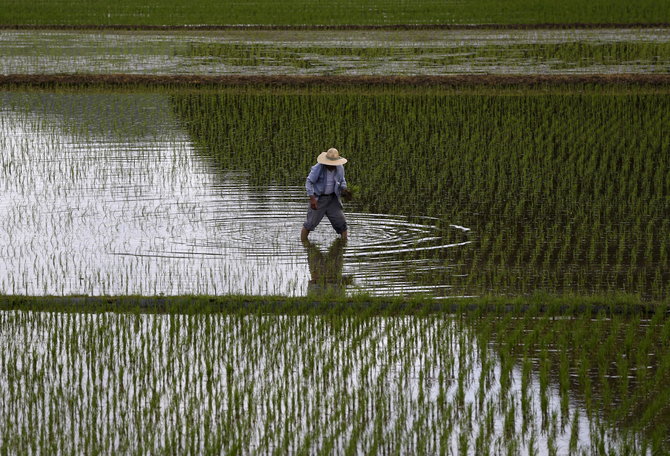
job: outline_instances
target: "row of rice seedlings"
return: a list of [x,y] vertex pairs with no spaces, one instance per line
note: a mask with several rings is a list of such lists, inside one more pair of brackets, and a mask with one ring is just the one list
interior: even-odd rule
[[[670,348],[667,337],[670,330],[670,322],[660,310],[652,318],[643,320],[638,316],[614,315],[609,318],[604,315],[585,314],[570,318],[550,318],[530,312],[520,315],[510,313],[500,318],[474,318],[471,326],[493,344],[503,358],[510,357],[516,365],[521,365],[525,375],[533,369],[539,370],[543,424],[547,418],[545,390],[549,387],[556,387],[560,396],[561,422],[563,428],[578,425],[579,416],[570,417],[569,408],[572,400],[582,404],[588,417],[602,416],[606,422],[646,435],[648,448],[656,455],[668,450],[670,422],[666,419],[670,368]],[[573,427],[570,431],[572,449],[577,430]]]
[[480,329],[496,325],[482,320],[475,325],[444,315],[426,317],[325,314],[320,316],[220,314],[176,315],[42,313],[7,311],[0,313],[1,344],[0,357],[0,451],[4,453],[87,453],[110,452],[175,453],[243,452],[255,454],[326,453],[498,454],[540,451],[555,454],[570,446],[572,454],[590,454],[595,448],[617,452],[628,447],[628,454],[646,454],[650,446],[637,435],[607,426],[595,416],[588,417],[572,399],[564,411],[556,394],[536,368],[518,369],[510,352],[494,349],[476,336]]
[[[173,108],[205,155],[217,159],[223,169],[248,169],[253,185],[300,185],[316,151],[345,138],[351,145],[340,147],[353,160],[347,168],[349,182],[361,185],[355,209],[378,212],[441,216],[445,226],[455,223],[473,227],[476,244],[439,253],[427,251],[420,254],[453,267],[418,272],[408,279],[429,285],[448,284],[455,295],[488,292],[528,293],[538,289],[590,292],[617,290],[658,298],[666,296],[670,279],[668,267],[668,221],[665,217],[670,178],[667,154],[662,153],[670,142],[661,124],[668,120],[666,96],[578,95],[516,96],[462,95],[424,96],[421,91],[386,95],[330,94],[317,91],[298,95],[231,93],[219,96],[178,94],[170,98]],[[98,161],[114,163],[116,153],[94,147],[101,137],[113,135],[113,141],[136,137],[149,146],[133,149],[138,161],[157,154],[150,144],[159,134],[146,112],[166,108],[162,94],[131,93],[115,96],[112,104],[108,94],[3,93],[3,104],[15,113],[2,119],[4,129],[17,119],[23,128],[39,129],[41,146],[8,134],[2,138],[5,185],[20,179],[20,187],[30,191],[47,172],[48,190],[64,196],[69,184],[97,169],[94,179],[127,179],[130,186],[138,176],[105,173]],[[74,141],[92,144],[91,160],[74,167],[69,160],[54,164],[41,159],[32,171],[15,168],[34,161],[28,150],[60,150],[64,127]],[[459,113],[469,110],[495,123],[502,136],[519,135],[520,140],[496,140],[486,147],[481,137],[491,133],[485,123],[460,120]],[[590,137],[580,123],[598,124],[601,110],[607,111],[607,141]],[[267,153],[285,155],[294,166],[267,168],[262,158]],[[553,119],[554,113],[576,129],[578,142],[558,142],[556,134],[575,134]],[[178,181],[180,170],[188,165],[187,155],[174,157],[171,174]],[[11,232],[4,246],[10,258],[30,257],[14,251]],[[395,147],[410,148],[406,135],[415,135],[413,150],[401,154]],[[507,125],[497,119],[505,112],[518,117]],[[383,183],[393,182],[393,191],[375,191]],[[13,215],[19,223],[31,214],[25,211]],[[615,199],[614,188],[628,197]],[[612,143],[618,134],[625,147]],[[547,148],[546,137],[557,147]],[[534,117],[522,114],[531,109]]]
[[[298,94],[257,93],[177,94],[172,97],[173,108],[205,155],[213,157],[225,168],[249,170],[251,182],[299,185],[313,160],[313,153],[335,144],[350,161],[347,168],[348,181],[361,185],[356,209],[372,212],[441,217],[445,226],[452,223],[471,227],[475,245],[446,254],[466,272],[455,285],[458,291],[524,293],[536,290],[624,291],[656,298],[667,296],[669,281],[667,204],[670,187],[670,158],[664,151],[670,147],[668,95],[599,92],[556,94],[530,90],[490,96],[483,88],[480,94],[439,94],[399,89],[395,92],[368,95],[311,90]],[[290,166],[266,167],[265,156],[282,156]]]
[[[450,67],[467,68],[471,71],[480,66],[492,66],[508,73],[510,66],[541,65],[551,68],[584,68],[596,66],[627,65],[645,65],[646,72],[651,65],[653,71],[665,72],[670,61],[670,42],[635,41],[610,43],[581,41],[568,41],[559,43],[487,44],[472,45],[461,42],[450,46],[407,46],[406,42],[399,46],[389,43],[385,46],[344,46],[307,46],[289,43],[272,44],[262,43],[195,43],[174,50],[175,55],[211,59],[226,65],[239,66],[275,66],[305,68],[331,65],[341,58],[348,66],[355,62],[367,66],[382,61],[389,65],[391,71],[403,62],[412,61],[415,74],[421,74],[423,68],[434,71],[438,67],[446,67],[448,73],[454,71]],[[535,66],[521,71],[532,72]]]
[[670,21],[670,15],[662,2],[650,0],[640,0],[632,10],[624,0],[595,0],[587,6],[575,0],[569,0],[559,5],[549,1],[535,2],[516,0],[502,8],[491,8],[491,4],[485,0],[475,0],[464,3],[448,3],[424,0],[409,3],[395,0],[330,0],[319,3],[318,8],[310,0],[289,0],[280,4],[266,0],[249,3],[205,1],[197,4],[188,3],[183,0],[140,2],[129,1],[110,4],[101,0],[93,0],[83,5],[74,1],[60,3],[56,5],[38,0],[22,1],[10,0],[0,16],[0,24],[63,24],[90,25],[129,24],[133,25],[236,24],[302,25],[309,24],[337,25],[344,24],[482,24],[610,23],[661,23]]

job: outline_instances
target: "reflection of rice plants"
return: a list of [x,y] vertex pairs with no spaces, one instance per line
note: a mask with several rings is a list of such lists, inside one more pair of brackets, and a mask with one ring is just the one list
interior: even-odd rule
[[616,425],[646,433],[653,453],[660,454],[667,450],[670,421],[668,413],[670,374],[669,353],[667,339],[670,324],[663,306],[652,318],[643,320],[638,316],[613,315],[609,317],[589,312],[577,316],[552,318],[528,312],[514,316],[506,314],[504,318],[479,318],[472,324],[476,332],[493,336],[491,344],[503,358],[509,357],[524,366],[523,380],[534,364],[539,371],[543,421],[550,418],[544,411],[549,400],[544,394],[549,385],[556,385],[560,398],[560,407],[564,426],[571,428],[570,448],[578,438],[579,415],[570,416],[569,401],[575,399],[583,404],[588,417],[601,415]]
[[[600,451],[637,454],[663,450],[667,444],[667,420],[661,419],[667,408],[668,362],[668,323],[660,313],[649,321],[619,317],[609,320],[588,314],[564,320],[532,311],[499,315],[476,313],[453,317],[443,313],[418,315],[398,314],[391,316],[372,309],[349,312],[340,308],[302,315],[288,307],[275,314],[232,306],[230,313],[142,314],[0,311],[0,452],[71,452],[196,453],[245,451],[263,453],[453,453],[458,451],[508,453],[541,452],[570,447],[578,454]],[[627,383],[624,395],[622,378],[636,375],[632,364],[618,374],[611,364],[623,357],[652,366],[644,378]],[[608,340],[603,359],[592,362],[607,369],[602,376],[590,368],[583,379],[578,372],[589,352],[596,352],[603,339]],[[597,390],[608,380],[615,391],[612,403],[604,403]],[[559,369],[567,369],[571,377],[567,387],[556,388]],[[625,345],[629,333],[648,343]]]
[[[462,264],[469,272],[460,285],[464,292],[526,293],[534,290],[625,291],[658,298],[667,295],[670,276],[667,241],[670,227],[667,220],[670,174],[670,135],[664,127],[670,120],[670,98],[665,94],[650,95],[583,88],[587,92],[549,93],[542,90],[509,91],[491,95],[487,89],[448,93],[426,90],[400,89],[365,93],[311,89],[296,93],[226,91],[220,94],[177,94],[171,98],[175,109],[196,142],[225,168],[248,170],[254,182],[299,185],[316,152],[336,144],[351,160],[347,175],[362,185],[358,202],[362,209],[377,212],[435,216],[452,223],[473,227],[477,242],[472,248],[459,250],[450,261]],[[287,165],[267,167],[268,157],[280,157]]]

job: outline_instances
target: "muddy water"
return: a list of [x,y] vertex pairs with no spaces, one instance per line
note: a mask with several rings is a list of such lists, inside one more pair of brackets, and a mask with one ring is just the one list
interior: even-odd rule
[[[301,181],[292,187],[252,187],[244,172],[218,169],[193,143],[171,111],[167,97],[161,94],[31,93],[7,92],[0,94],[0,293],[33,295],[198,294],[253,294],[304,295],[308,293],[344,293],[365,292],[373,294],[426,293],[437,296],[450,295],[449,281],[429,282],[437,270],[458,275],[456,266],[446,264],[439,253],[446,250],[464,248],[469,242],[467,228],[458,226],[437,230],[432,219],[409,220],[391,215],[347,211],[351,235],[347,246],[334,245],[336,236],[325,219],[306,246],[298,240],[307,205]],[[340,265],[331,277],[324,280],[319,269],[324,262]]]

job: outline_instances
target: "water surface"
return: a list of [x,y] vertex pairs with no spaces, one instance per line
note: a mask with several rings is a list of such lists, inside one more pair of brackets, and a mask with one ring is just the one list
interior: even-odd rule
[[[214,90],[52,91],[3,92],[0,130],[0,291],[12,294],[264,294],[303,295],[309,292],[395,294],[423,292],[433,296],[546,293],[635,293],[658,300],[665,299],[670,282],[668,206],[670,157],[667,153],[670,97],[666,94],[608,91],[554,93],[538,90],[477,93],[416,88],[363,90],[221,88]],[[326,220],[311,237],[313,244],[303,246],[298,237],[308,207],[303,182],[318,152],[337,145],[347,159],[347,178],[358,196],[346,206],[351,237],[344,249],[333,243],[336,237]],[[324,272],[320,263],[342,265]]]
[[442,315],[430,317],[259,316],[68,313],[0,311],[0,449],[48,448],[50,453],[178,453],[233,452],[241,448],[254,454],[308,452],[429,454],[593,454],[603,451],[614,455],[626,450],[642,455],[653,454],[644,436],[613,427],[597,413],[587,413],[578,399],[541,378],[535,369],[526,371],[487,346],[463,320]]
[[[404,217],[347,210],[350,240],[331,260],[342,264],[338,276],[328,279],[337,287],[309,287],[316,282],[314,251],[327,252],[337,237],[325,219],[311,237],[313,246],[303,246],[298,237],[308,206],[302,181],[293,186],[251,185],[245,171],[222,169],[196,146],[170,108],[169,98],[163,94],[4,92],[2,96],[0,179],[0,293],[33,295],[206,294],[304,295],[309,291],[382,294],[425,293],[442,297],[450,292],[449,282],[420,283],[419,279],[450,268],[439,255],[426,255],[470,244],[467,227],[450,227],[447,238],[428,216],[411,220]],[[319,151],[306,151],[316,157]]]
[[18,31],[4,30],[0,36],[0,74],[102,74],[111,73],[189,75],[398,75],[489,74],[571,74],[670,73],[670,29],[541,30],[367,31],[288,31],[146,32]]

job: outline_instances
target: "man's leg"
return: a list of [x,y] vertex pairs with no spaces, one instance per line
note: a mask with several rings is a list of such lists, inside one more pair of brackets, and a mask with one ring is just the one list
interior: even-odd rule
[[328,204],[322,204],[320,200],[318,206],[317,204],[317,209],[312,209],[312,207],[308,206],[307,216],[302,228],[301,233],[301,240],[304,241],[308,239],[309,233],[315,229],[321,221],[327,210]]
[[340,234],[343,240],[346,240],[348,237],[348,229],[346,221],[343,210],[341,204],[337,198],[333,196],[333,198],[329,203],[326,208],[326,212],[325,213],[329,220],[336,233]]

